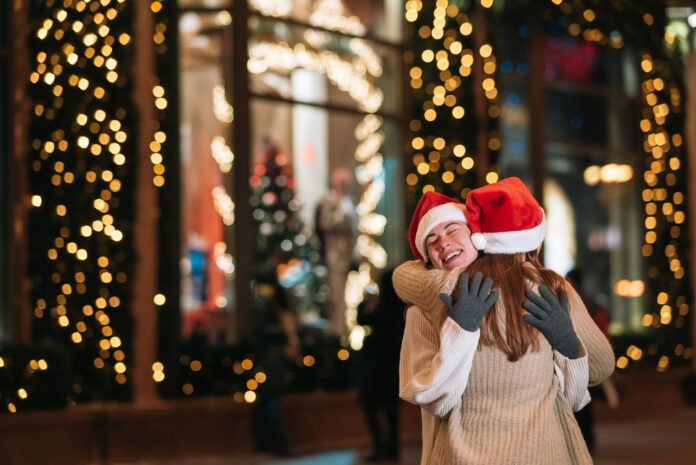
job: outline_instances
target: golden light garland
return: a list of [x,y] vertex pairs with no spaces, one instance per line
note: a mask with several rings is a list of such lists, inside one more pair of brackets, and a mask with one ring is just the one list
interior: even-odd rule
[[[34,58],[30,84],[39,88],[48,87],[53,96],[52,105],[37,103],[34,107],[34,117],[43,119],[54,128],[47,138],[35,137],[31,147],[41,156],[31,165],[36,173],[52,169],[51,184],[59,193],[67,185],[83,181],[94,186],[94,198],[90,201],[92,222],[72,227],[66,225],[60,228],[46,254],[49,260],[58,264],[75,262],[75,274],[53,272],[52,281],[59,290],[54,300],[44,295],[35,301],[34,314],[36,318],[52,317],[59,327],[68,329],[67,335],[72,344],[81,344],[92,331],[83,320],[93,318],[98,332],[93,337],[98,339],[99,352],[92,361],[98,370],[107,367],[105,360],[111,358],[116,362],[111,365],[117,383],[124,384],[127,379],[121,340],[110,324],[109,312],[119,310],[121,299],[110,289],[113,282],[124,283],[128,277],[122,272],[112,274],[113,257],[87,252],[100,250],[100,243],[105,237],[114,242],[123,241],[125,233],[118,227],[123,223],[111,207],[119,205],[114,197],[122,188],[118,174],[128,159],[121,147],[130,138],[120,123],[127,117],[125,109],[102,103],[106,96],[118,93],[120,74],[119,52],[130,46],[131,36],[112,30],[112,24],[119,15],[125,0],[105,0],[101,2],[63,2],[62,6],[48,8],[34,35],[41,41],[48,39],[64,42],[59,53],[50,54],[41,50]],[[56,121],[56,113],[64,105],[63,93],[68,86],[81,94],[81,100],[90,104],[90,112],[77,112],[69,119]],[[34,193],[31,198],[32,207],[39,209],[53,209],[49,213],[68,218],[79,205],[62,204]],[[67,313],[88,291],[88,286],[98,286],[97,297],[89,304],[81,304],[81,316]],[[75,164],[64,160],[67,152],[85,154],[85,166],[72,171],[67,167]],[[45,370],[47,365],[44,359],[31,361],[27,371]],[[94,279],[80,270],[79,262],[85,262],[98,271]],[[105,169],[104,157],[110,157],[113,169]],[[99,81],[109,83],[104,86],[89,80],[94,75],[99,76]],[[79,42],[72,42],[66,31],[77,35]],[[19,397],[26,397],[26,391],[20,390]],[[58,194],[54,199],[62,199],[64,195]]]
[[304,44],[299,43],[292,47],[284,43],[272,43],[265,42],[252,44],[249,51],[248,71],[254,74],[260,74],[270,69],[286,72],[301,68],[319,72],[326,75],[333,84],[350,95],[358,104],[359,108],[370,113],[376,112],[381,106],[383,101],[383,94],[381,90],[373,85],[367,77],[364,69],[355,65],[351,60],[344,59],[334,52],[326,51],[317,52],[312,50],[308,50]]
[[[645,204],[645,242],[642,248],[642,254],[647,257],[655,254],[654,245],[658,238],[656,230],[659,216],[672,225],[670,229],[670,235],[674,240],[681,235],[681,224],[685,222],[684,201],[684,194],[678,191],[673,193],[671,199],[667,195],[667,190],[663,187],[659,187],[659,177],[664,177],[666,186],[674,186],[682,164],[676,155],[670,156],[674,148],[683,145],[682,137],[680,133],[669,134],[665,128],[667,117],[681,105],[681,98],[677,86],[670,86],[660,77],[655,61],[649,54],[643,54],[641,61],[643,80],[641,86],[644,109],[640,126],[644,136],[643,148],[650,160],[643,177],[648,187],[643,190],[642,197]],[[689,312],[689,307],[684,296],[670,296],[665,289],[657,293],[657,304],[661,306],[659,313],[651,313],[643,316],[643,326],[657,328],[663,325],[673,324],[677,327],[683,326],[685,317]],[[685,273],[676,242],[670,242],[663,252],[675,280],[681,280]],[[670,359],[669,355],[664,355],[658,360],[657,371],[664,371],[669,367]],[[629,355],[621,360],[623,367],[628,365],[629,359],[636,360],[641,359]],[[669,104],[661,99],[665,91],[669,91]],[[691,350],[686,350],[679,354],[688,359],[691,355]]]
[[[437,0],[433,11],[424,11],[422,0],[410,0],[405,3],[405,19],[413,24],[424,14],[433,15],[432,25],[424,23],[415,33],[424,40],[430,38],[442,42],[438,50],[427,48],[418,52],[423,66],[413,65],[409,71],[411,89],[415,91],[426,85],[425,90],[432,97],[423,103],[423,121],[432,122],[439,118],[450,117],[458,121],[473,110],[460,102],[458,96],[466,79],[471,79],[473,68],[480,59],[483,71],[482,88],[486,101],[488,118],[498,118],[501,112],[496,81],[497,61],[491,44],[485,42],[476,51],[464,47],[462,38],[471,36],[474,31],[473,23],[467,14],[461,12],[456,4],[451,4],[446,0]],[[449,141],[442,137],[424,138],[418,135],[421,125],[419,120],[414,119],[409,126],[413,134],[411,145],[414,151],[413,160],[414,171],[407,175],[406,182],[408,186],[416,186],[422,177],[428,177],[437,172],[442,182],[450,185],[458,175],[462,175],[474,167],[474,158],[464,156],[467,152],[467,147],[459,141],[453,140]],[[423,82],[424,66],[434,66],[433,73],[439,77],[439,81]],[[500,146],[500,140],[490,132],[487,144],[489,150],[497,150]],[[493,168],[484,176],[487,183],[498,181],[498,172]],[[493,7],[493,0],[481,0],[481,6],[486,9]],[[427,184],[421,188],[423,193],[435,190],[434,184]],[[448,25],[448,18],[456,18],[458,29]],[[458,63],[458,75],[449,71],[453,63]],[[459,192],[463,198],[468,192],[468,187]],[[422,151],[430,150],[426,158]]]

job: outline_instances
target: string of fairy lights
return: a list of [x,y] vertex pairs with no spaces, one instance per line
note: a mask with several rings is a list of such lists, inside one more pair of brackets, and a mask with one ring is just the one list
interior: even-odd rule
[[[652,265],[648,270],[648,277],[655,278],[659,272],[670,272],[675,280],[682,280],[685,276],[685,270],[680,259],[680,244],[677,240],[681,235],[685,220],[684,192],[673,188],[682,175],[681,160],[682,135],[678,132],[669,133],[667,128],[669,115],[681,111],[681,96],[678,87],[672,83],[666,83],[660,76],[661,63],[648,54],[643,54],[641,62],[643,77],[641,88],[641,100],[643,104],[642,118],[640,125],[644,138],[643,148],[648,156],[643,179],[647,186],[642,192],[642,198],[645,203],[645,235],[642,253],[646,258],[663,252],[668,266],[659,268]],[[689,311],[689,306],[684,295],[678,292],[673,294],[669,288],[655,290],[655,298],[660,310],[644,314],[643,326],[656,328],[671,324],[678,328],[683,327]],[[643,350],[633,345],[617,360],[617,366],[622,369],[632,360],[641,360]],[[673,355],[689,359],[692,355],[692,349],[679,343],[674,349]],[[657,363],[657,371],[665,371],[670,364],[670,355],[662,354]],[[659,236],[669,234],[663,251],[656,250]],[[656,353],[658,348],[655,344],[647,348],[648,353]],[[645,17],[646,24],[650,25],[652,19]]]
[[[36,27],[30,45],[33,70],[30,75],[30,93],[34,102],[29,180],[33,210],[30,215],[32,254],[29,272],[33,281],[34,337],[53,335],[72,345],[78,359],[89,361],[77,367],[72,394],[79,399],[84,391],[101,389],[96,373],[106,372],[117,385],[124,386],[128,380],[127,354],[128,343],[121,334],[129,331],[130,320],[120,306],[128,296],[129,264],[131,212],[129,184],[132,167],[127,154],[132,152],[133,133],[129,133],[131,117],[128,72],[130,67],[132,14],[130,5],[125,0],[77,1],[47,1],[44,7],[33,11]],[[44,360],[32,362],[40,371],[49,368]]]
[[[457,3],[439,0],[434,3],[420,0],[410,0],[405,3],[405,19],[414,25],[414,33],[425,45],[406,54],[406,61],[410,66],[409,73],[411,89],[416,97],[418,107],[414,107],[414,117],[410,123],[413,170],[406,177],[406,183],[413,196],[437,189],[449,195],[465,197],[475,181],[472,170],[476,162],[476,132],[463,128],[476,128],[474,94],[483,91],[486,101],[486,113],[490,121],[498,118],[501,112],[496,81],[497,63],[492,44],[487,42],[476,44],[474,40],[473,3],[463,12]],[[493,152],[500,148],[500,139],[495,131],[487,131],[487,149]],[[486,182],[491,183],[499,179],[494,165],[485,175]],[[474,67],[481,65],[483,76],[478,84],[474,79]],[[478,3],[482,9],[490,9],[494,2],[490,0],[483,0]],[[482,89],[474,89],[474,85],[480,85]]]

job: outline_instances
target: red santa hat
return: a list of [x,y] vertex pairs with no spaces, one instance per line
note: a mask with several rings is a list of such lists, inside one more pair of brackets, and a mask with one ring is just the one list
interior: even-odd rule
[[521,253],[536,250],[544,240],[546,229],[546,224],[544,211],[522,181],[516,177],[510,177],[483,187],[472,190],[467,197],[466,206],[466,215],[472,234],[472,242],[476,248],[487,253],[502,254]]
[[426,262],[428,261],[428,256],[425,244],[425,240],[428,234],[439,224],[449,221],[467,221],[464,211],[465,207],[463,203],[457,201],[444,195],[430,191],[425,193],[421,198],[416,208],[411,221],[409,232],[409,238],[412,251],[415,257]]

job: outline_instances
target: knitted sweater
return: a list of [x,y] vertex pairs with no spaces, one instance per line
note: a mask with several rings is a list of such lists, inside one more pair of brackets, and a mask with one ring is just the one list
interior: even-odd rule
[[[442,292],[450,294],[456,286],[461,271],[425,270],[421,262],[413,261],[398,267],[394,275],[395,290],[406,303],[417,303],[408,309],[400,363],[400,396],[406,400],[421,406],[423,437],[422,465],[514,464],[555,465],[593,463],[571,410],[581,408],[589,399],[586,392],[587,382],[597,384],[610,375],[614,366],[613,352],[606,339],[593,322],[577,294],[568,285],[569,309],[574,327],[582,343],[580,359],[569,360],[554,351],[543,336],[539,336],[540,348],[538,352],[529,352],[516,362],[509,362],[505,353],[494,347],[478,345],[479,331],[469,332],[462,329],[449,317],[438,296]],[[502,318],[505,303],[499,298],[493,310]]]

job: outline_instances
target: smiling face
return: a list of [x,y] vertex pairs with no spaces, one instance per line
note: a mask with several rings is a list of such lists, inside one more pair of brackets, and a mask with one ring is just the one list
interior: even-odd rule
[[478,253],[471,240],[471,233],[467,224],[463,221],[447,221],[435,226],[425,239],[425,244],[429,259],[434,268],[449,270],[466,267],[470,264],[478,257]]

